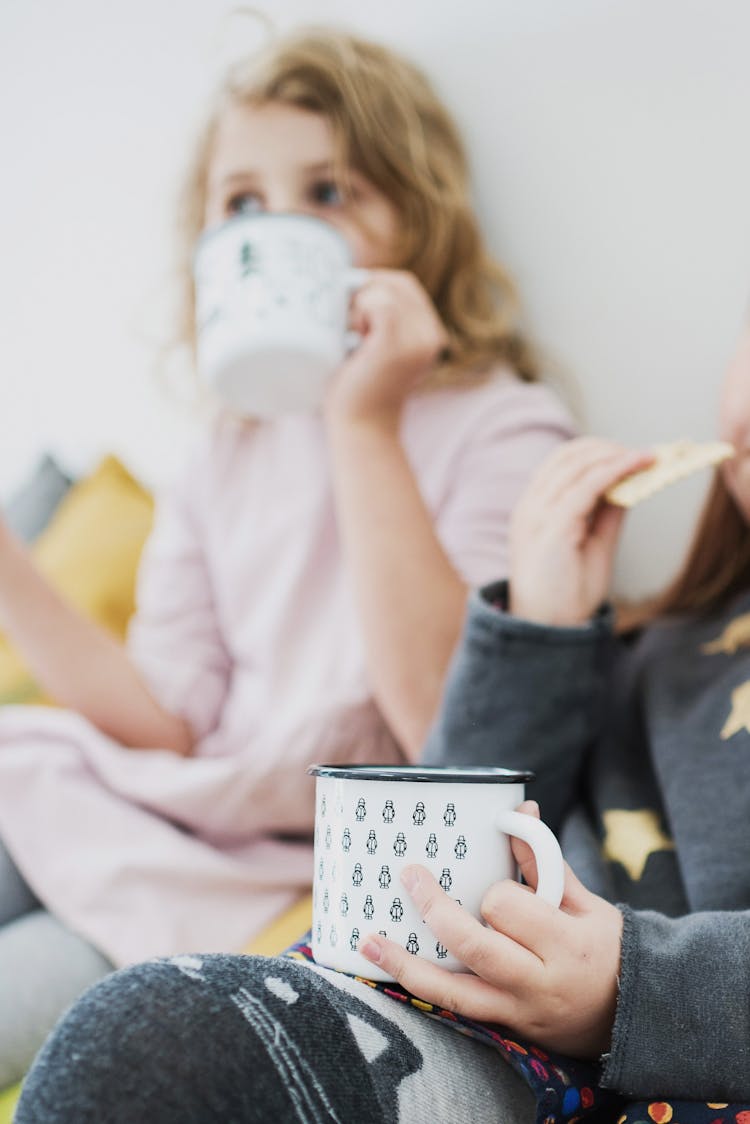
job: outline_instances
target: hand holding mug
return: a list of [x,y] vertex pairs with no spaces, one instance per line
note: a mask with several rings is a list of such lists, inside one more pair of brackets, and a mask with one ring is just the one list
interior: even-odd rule
[[384,967],[370,964],[359,951],[360,941],[371,931],[394,939],[408,954],[455,972],[467,971],[466,965],[433,933],[400,885],[401,873],[415,862],[422,862],[457,906],[478,920],[483,896],[493,882],[513,877],[515,870],[509,836],[522,836],[533,851],[540,874],[536,890],[548,909],[555,910],[563,894],[563,861],[559,846],[551,830],[539,820],[514,810],[524,796],[524,783],[533,775],[495,767],[436,768],[417,766],[313,765],[307,771],[317,776],[313,901],[312,951],[318,964],[384,981],[394,978]]
[[[545,1047],[576,1057],[596,1058],[609,1047],[614,1020],[623,918],[614,906],[586,890],[566,864],[564,893],[558,910],[528,888],[537,888],[536,862],[529,844],[513,839],[513,852],[528,886],[509,880],[494,884],[483,897],[481,909],[483,924],[449,898],[429,871],[419,865],[405,868],[401,879],[427,925],[445,947],[470,968],[474,975],[450,973],[426,960],[411,955],[398,944],[368,931],[360,946],[363,955],[421,999],[478,1021],[500,1024]],[[529,801],[518,810],[538,816],[538,807]]]
[[326,410],[329,418],[337,420],[383,420],[395,424],[405,400],[420,384],[431,370],[448,343],[447,332],[429,296],[417,278],[408,271],[379,269],[369,271],[366,282],[352,294],[350,326],[361,341],[350,352],[328,385],[326,397]]
[[629,449],[615,442],[593,437],[583,437],[563,444],[542,463],[515,508],[511,522],[510,545],[510,609],[516,616],[554,626],[575,626],[585,623],[608,595],[615,552],[624,514],[623,510],[604,501],[604,492],[621,478],[653,462],[653,453]]

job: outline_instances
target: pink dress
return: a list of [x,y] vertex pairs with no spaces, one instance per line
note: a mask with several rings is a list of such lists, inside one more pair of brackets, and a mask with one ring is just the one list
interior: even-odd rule
[[[180,484],[160,501],[153,534],[144,552],[128,646],[156,698],[189,721],[198,739],[194,758],[182,759],[167,751],[125,749],[73,712],[37,707],[7,707],[0,711],[0,837],[42,903],[119,965],[156,955],[238,949],[310,887],[315,786],[304,770],[310,762],[390,762],[402,757],[372,698],[353,598],[341,553],[322,423],[316,417],[290,417],[260,426],[224,420],[199,448]],[[402,433],[405,448],[445,551],[472,586],[504,574],[509,513],[530,472],[543,456],[571,433],[571,420],[551,392],[503,373],[472,391],[442,390],[414,397],[405,408]]]

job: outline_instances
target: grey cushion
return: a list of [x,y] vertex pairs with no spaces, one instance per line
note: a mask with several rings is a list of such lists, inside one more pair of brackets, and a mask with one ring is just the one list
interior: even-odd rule
[[44,530],[61,501],[73,483],[72,478],[65,473],[50,455],[45,454],[29,478],[7,504],[3,516],[7,524],[18,537],[28,542],[33,541]]

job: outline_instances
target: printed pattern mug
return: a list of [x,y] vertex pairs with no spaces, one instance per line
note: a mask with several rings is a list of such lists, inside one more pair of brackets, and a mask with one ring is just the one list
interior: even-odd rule
[[353,334],[347,330],[351,293],[367,280],[367,271],[353,268],[350,247],[334,226],[309,216],[298,214],[261,213],[237,216],[205,232],[198,241],[194,263],[197,327],[197,366],[202,381],[228,406],[241,415],[260,418],[314,409],[321,404],[326,383],[353,343]]
[[352,974],[385,981],[393,978],[359,954],[359,943],[368,933],[379,932],[414,953],[454,971],[467,971],[431,933],[399,881],[404,866],[418,862],[432,872],[446,893],[479,919],[481,899],[494,881],[518,877],[508,836],[523,838],[535,852],[539,876],[537,894],[558,907],[563,893],[563,860],[556,838],[543,822],[514,810],[524,799],[524,783],[534,778],[532,773],[480,767],[447,768],[384,766],[341,766],[313,765],[307,771],[316,776],[316,798],[312,948],[316,963]]

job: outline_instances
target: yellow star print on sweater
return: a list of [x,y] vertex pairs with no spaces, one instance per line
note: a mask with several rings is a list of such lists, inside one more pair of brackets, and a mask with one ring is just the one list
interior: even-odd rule
[[745,613],[737,617],[728,624],[717,638],[702,646],[702,651],[707,654],[715,654],[719,653],[734,654],[741,647],[750,645],[750,614]]
[[[701,647],[705,654],[735,654],[741,647],[750,646],[750,614],[745,613],[730,621],[717,638]],[[734,689],[731,694],[731,711],[720,733],[722,740],[728,740],[743,729],[750,733],[750,679]]]
[[[608,860],[620,863],[633,881],[640,881],[649,856],[658,851],[674,850],[674,842],[663,832],[656,813],[649,809],[628,810],[610,809],[603,814],[605,833],[601,854]],[[750,646],[750,613],[745,613],[732,620],[715,639],[703,645],[701,649],[705,654],[735,654],[741,647]],[[721,740],[728,740],[743,729],[750,733],[750,679],[732,690],[730,713],[721,731]]]
[[731,694],[731,711],[721,731],[721,740],[728,740],[743,729],[750,733],[750,680],[743,683],[733,690]]
[[611,809],[603,812],[605,835],[602,847],[603,856],[608,860],[620,863],[633,881],[640,881],[648,859],[653,852],[675,850],[674,843],[662,830],[658,814],[652,809],[627,810],[619,809]]

